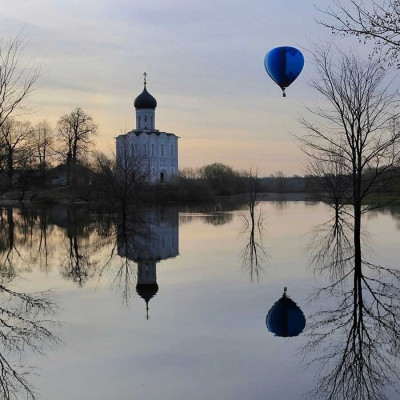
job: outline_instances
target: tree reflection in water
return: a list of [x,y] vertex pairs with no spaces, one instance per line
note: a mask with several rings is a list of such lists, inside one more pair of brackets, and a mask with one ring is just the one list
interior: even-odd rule
[[57,308],[53,300],[51,292],[28,293],[19,291],[11,288],[11,284],[15,282],[19,275],[20,271],[29,269],[30,260],[26,260],[18,250],[18,245],[27,245],[27,236],[32,226],[21,212],[22,218],[15,218],[11,206],[0,212],[1,217],[0,234],[1,241],[0,246],[0,344],[0,399],[6,400],[23,398],[28,399],[35,399],[35,391],[29,381],[29,376],[34,368],[26,364],[26,356],[31,352],[43,353],[45,349],[54,346],[58,341],[52,329],[56,323],[52,319]]
[[141,222],[137,213],[129,213],[124,216],[118,215],[116,225],[113,230],[113,245],[109,256],[99,271],[99,280],[103,277],[106,272],[113,274],[112,287],[121,293],[122,301],[125,305],[129,304],[130,300],[136,284],[137,264],[127,255],[132,254],[136,251],[134,238],[142,232],[140,228]]
[[[360,265],[356,265],[350,236],[353,232],[349,223],[340,218],[335,218],[332,224],[318,230],[311,247],[313,251],[311,258],[317,271],[329,272],[331,280],[330,284],[317,290],[311,299],[321,304],[330,304],[329,308],[317,311],[309,318],[306,333],[308,341],[302,350],[308,365],[317,364],[320,371],[316,388],[309,393],[310,397],[320,399],[353,399],[357,400],[374,399],[385,399],[386,386],[395,384],[400,376],[396,367],[396,359],[400,344],[400,270],[373,264],[362,258]],[[319,233],[320,239],[316,240]]]
[[240,234],[247,239],[246,244],[241,252],[242,269],[247,270],[251,281],[255,280],[258,281],[266,263],[268,258],[264,247],[263,238],[263,214],[261,206],[257,203],[249,201],[248,212],[242,212],[239,214],[242,220],[242,226]]
[[[81,212],[72,208],[64,209],[66,215],[59,221],[65,225],[66,243],[66,254],[61,265],[61,274],[64,278],[69,279],[78,284],[79,287],[83,287],[88,280],[94,277],[97,265],[93,257],[94,248],[90,238],[90,234],[95,228],[97,224],[92,223],[89,217],[81,218]],[[100,238],[96,237],[96,243]],[[97,246],[98,243],[93,244]]]
[[315,272],[319,273],[323,273],[327,272],[330,276],[330,280],[340,279],[350,267],[354,259],[354,247],[351,240],[351,236],[353,232],[352,225],[338,214],[334,219],[316,227],[312,233],[308,249],[310,256],[310,263],[313,267]]
[[7,279],[12,280],[16,275],[14,265],[15,261],[14,260],[15,257],[22,259],[17,247],[17,242],[15,230],[18,229],[14,220],[13,211],[11,207],[7,207],[0,210],[0,275],[3,279]]
[[43,354],[45,348],[51,347],[59,341],[50,328],[55,324],[49,317],[54,314],[56,307],[49,292],[44,292],[33,294],[24,293],[12,290],[0,284],[0,290],[2,302],[0,306],[0,341],[1,345],[0,356],[0,398],[5,400],[22,398],[27,399],[35,399],[35,391],[28,380],[33,368],[25,364],[26,353],[37,352]]

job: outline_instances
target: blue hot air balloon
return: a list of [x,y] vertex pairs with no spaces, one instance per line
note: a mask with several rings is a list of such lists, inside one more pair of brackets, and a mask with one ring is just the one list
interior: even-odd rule
[[285,90],[300,74],[304,65],[304,58],[301,52],[295,48],[287,46],[279,47],[270,50],[266,55],[264,61],[264,65],[267,72],[279,87],[280,86],[283,92],[283,97],[286,97]]
[[287,288],[285,286],[283,295],[272,307],[269,311],[266,318],[266,324],[269,331],[280,337],[289,337],[298,336],[304,329],[306,322],[303,312],[297,305],[297,304],[286,295]]

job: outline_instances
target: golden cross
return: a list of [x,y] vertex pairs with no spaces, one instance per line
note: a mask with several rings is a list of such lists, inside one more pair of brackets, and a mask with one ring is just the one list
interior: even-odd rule
[[147,73],[145,72],[143,73],[144,79],[144,84],[146,87],[147,81]]

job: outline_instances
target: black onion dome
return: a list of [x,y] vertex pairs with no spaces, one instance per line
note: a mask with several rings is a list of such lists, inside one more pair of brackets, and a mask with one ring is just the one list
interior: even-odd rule
[[141,297],[148,303],[150,300],[152,298],[157,294],[158,290],[158,284],[137,284],[136,287],[137,294]]
[[157,106],[157,102],[155,98],[147,91],[146,87],[144,87],[143,92],[138,96],[136,98],[134,102],[134,107],[137,109],[155,109]]

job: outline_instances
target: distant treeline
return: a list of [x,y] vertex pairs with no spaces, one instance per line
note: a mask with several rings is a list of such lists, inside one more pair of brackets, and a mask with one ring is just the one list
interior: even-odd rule
[[[0,173],[0,194],[3,194],[3,199],[28,200],[46,203],[57,203],[82,201],[122,207],[135,203],[191,203],[215,200],[219,196],[243,195],[250,192],[263,193],[307,193],[317,200],[324,198],[328,178],[313,176],[286,176],[280,171],[267,177],[259,177],[256,171],[236,170],[225,164],[215,163],[199,168],[185,168],[180,170],[178,179],[162,184],[150,184],[141,166],[128,171],[118,168],[116,157],[108,157],[98,152],[93,159],[82,164],[78,162],[71,165],[63,163],[55,167],[48,164],[46,169],[39,165],[25,169],[21,166],[13,171],[13,182],[11,186],[6,165]],[[385,185],[380,192],[387,194],[399,194],[400,182],[396,179],[391,181],[390,186]],[[343,176],[342,181],[347,183],[351,177]]]

